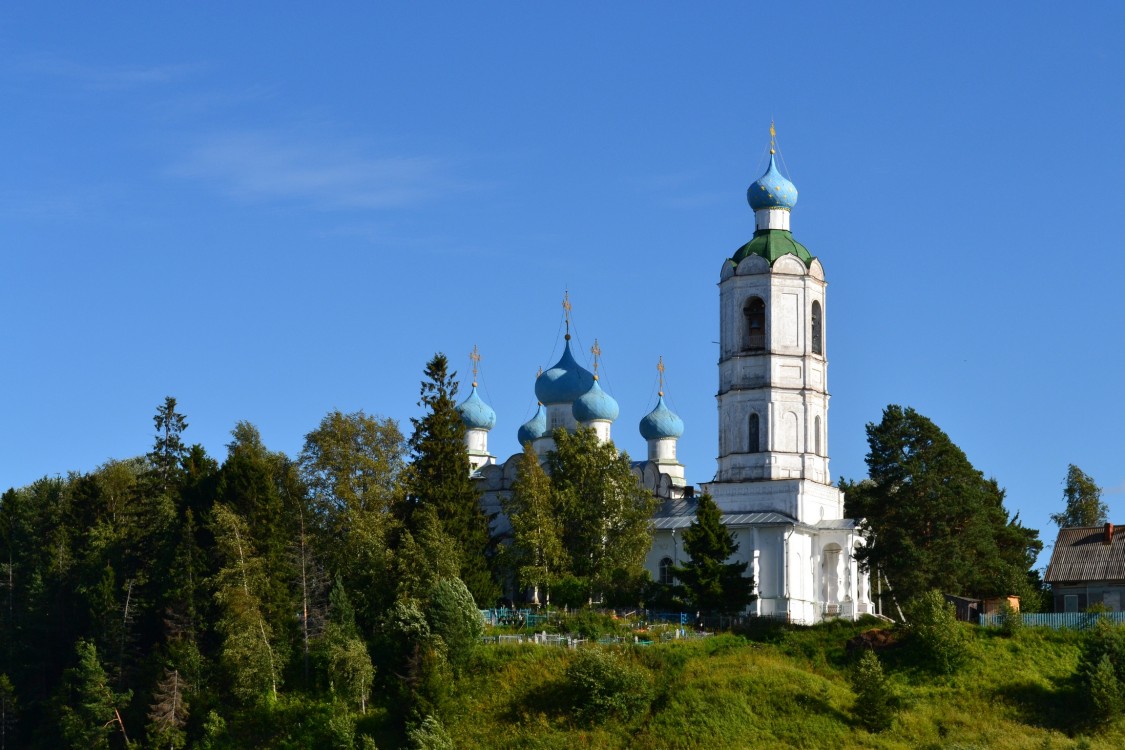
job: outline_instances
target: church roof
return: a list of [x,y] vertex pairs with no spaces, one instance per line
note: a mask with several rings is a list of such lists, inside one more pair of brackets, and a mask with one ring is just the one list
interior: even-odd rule
[[757,255],[763,257],[772,265],[778,258],[788,254],[794,255],[808,266],[812,263],[813,257],[804,246],[795,240],[790,231],[778,229],[759,230],[750,241],[738,249],[731,260],[736,265],[750,255]]
[[579,365],[572,355],[568,335],[562,355],[557,363],[538,377],[535,383],[535,393],[538,401],[546,405],[571,403],[590,390],[593,383],[593,374]]
[[572,408],[573,415],[577,421],[585,423],[595,421],[615,421],[619,414],[619,407],[616,401],[603,390],[595,376],[593,384],[589,390],[575,401]]
[[777,170],[774,154],[771,152],[769,165],[765,174],[749,186],[747,193],[747,199],[753,210],[773,208],[790,209],[797,203],[798,194],[795,185]]
[[456,408],[465,426],[469,429],[490,430],[496,425],[496,412],[480,398],[475,383],[469,396],[460,404]]
[[[785,514],[778,512],[762,512],[731,514],[725,514],[721,515],[721,521],[724,526],[775,526],[780,525],[805,527],[806,525]],[[652,529],[657,530],[676,530],[688,528],[695,520],[694,511],[672,515],[656,515],[652,521]]]
[[518,441],[521,446],[528,442],[533,442],[549,434],[547,423],[546,411],[541,403],[540,403],[534,416],[527,422],[519,428],[517,436]]
[[640,421],[639,428],[643,439],[650,440],[668,438],[678,438],[682,436],[684,429],[684,424],[682,419],[668,408],[661,393],[655,408]]

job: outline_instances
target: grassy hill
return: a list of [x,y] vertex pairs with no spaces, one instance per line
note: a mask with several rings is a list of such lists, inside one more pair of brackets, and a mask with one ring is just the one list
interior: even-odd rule
[[580,699],[566,673],[578,652],[560,647],[522,644],[482,646],[449,695],[446,726],[457,748],[741,748],[750,746],[820,748],[1125,748],[1125,721],[1098,730],[1084,722],[1083,706],[1072,685],[1081,647],[1081,634],[1028,628],[1012,639],[996,631],[971,627],[974,636],[967,665],[952,676],[936,676],[913,665],[908,649],[893,646],[880,655],[902,706],[891,729],[875,735],[863,730],[853,716],[855,696],[848,678],[855,657],[845,650],[847,640],[872,624],[833,623],[813,628],[768,628],[745,636],[721,635],[705,639],[659,643],[649,646],[586,646],[617,651],[620,662],[645,682],[639,693],[652,696],[633,717],[581,720],[571,708]]

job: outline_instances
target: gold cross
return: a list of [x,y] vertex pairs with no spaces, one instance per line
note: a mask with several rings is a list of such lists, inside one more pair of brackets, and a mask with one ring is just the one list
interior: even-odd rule
[[775,126],[773,121],[771,119],[770,132],[770,153],[773,154],[776,152],[776,131]]
[[599,358],[602,352],[597,339],[595,338],[591,351],[593,355],[594,379],[598,378],[597,371],[598,373]]
[[474,349],[470,354],[470,358],[472,362],[473,384],[474,389],[477,385],[478,365],[481,359],[477,345],[474,343]]
[[564,311],[566,326],[566,341],[570,339],[569,329],[570,321],[570,314],[572,309],[572,305],[569,301],[569,295],[568,290],[564,290],[564,300],[562,304]]
[[662,397],[664,395],[663,390],[663,380],[665,368],[661,355],[659,358],[657,368],[659,375],[659,390],[658,395]]

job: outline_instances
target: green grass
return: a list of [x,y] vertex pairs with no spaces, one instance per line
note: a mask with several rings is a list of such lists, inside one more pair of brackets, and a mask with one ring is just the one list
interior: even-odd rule
[[891,730],[872,736],[860,727],[852,715],[854,696],[848,677],[853,658],[844,650],[847,639],[869,626],[838,622],[813,628],[765,629],[742,636],[723,635],[696,641],[665,642],[642,648],[619,647],[623,655],[651,672],[657,693],[648,711],[627,722],[612,720],[588,726],[572,718],[564,675],[573,653],[563,648],[528,645],[482,647],[456,688],[446,725],[460,748],[636,748],[640,750],[711,747],[879,748],[1117,748],[1125,746],[1125,721],[1097,731],[1081,725],[1082,707],[1070,687],[1081,644],[1079,634],[1030,628],[1011,640],[992,630],[976,629],[967,665],[951,677],[934,676],[914,664],[905,648],[883,653],[885,670],[903,705]]

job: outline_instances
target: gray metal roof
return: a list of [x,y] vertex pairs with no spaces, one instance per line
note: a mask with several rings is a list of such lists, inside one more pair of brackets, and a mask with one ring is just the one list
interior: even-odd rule
[[1125,530],[1118,526],[1114,531],[1112,543],[1104,544],[1104,526],[1064,528],[1060,530],[1044,578],[1047,583],[1114,581],[1125,581]]
[[[773,525],[807,526],[780,512],[755,512],[757,513],[733,514],[725,514],[720,517],[724,526]],[[689,527],[695,519],[694,514],[684,514],[680,515],[659,515],[653,518],[652,524],[653,530],[670,530],[681,529]]]

